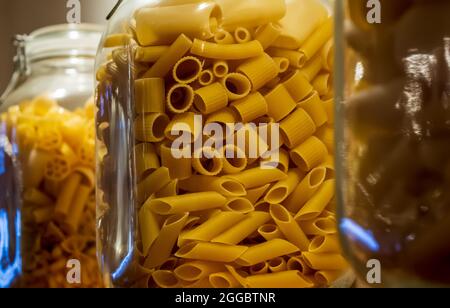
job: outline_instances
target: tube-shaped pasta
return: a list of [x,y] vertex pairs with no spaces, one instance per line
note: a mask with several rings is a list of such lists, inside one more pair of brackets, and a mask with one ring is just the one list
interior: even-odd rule
[[307,251],[310,243],[308,239],[297,223],[287,209],[280,205],[270,205],[270,214],[272,218],[278,226],[288,241],[292,243],[298,247],[302,251]]
[[190,50],[192,54],[206,58],[226,60],[238,60],[250,58],[259,56],[264,52],[263,48],[259,42],[255,40],[246,43],[238,44],[217,44],[195,39],[192,46],[191,50]]
[[176,82],[184,84],[188,84],[193,82],[198,79],[203,68],[203,63],[197,58],[192,56],[188,56],[180,59],[175,65],[172,71],[173,73],[173,77]]
[[314,278],[318,284],[324,286],[332,284],[334,282],[343,275],[343,271],[339,270],[321,270],[323,271],[318,271],[314,274]]
[[171,181],[161,189],[154,194],[155,198],[161,198],[165,197],[174,196],[178,194],[178,180],[176,179]]
[[287,269],[290,270],[295,270],[299,271],[304,275],[310,275],[313,271],[306,263],[301,257],[293,256],[294,257],[290,257],[287,263]]
[[348,264],[342,256],[341,254],[335,253],[329,253],[319,254],[308,252],[303,252],[302,257],[306,262],[307,265],[313,269],[318,270],[342,270],[347,268]]
[[216,123],[221,124],[225,128],[227,124],[239,122],[239,118],[235,111],[231,108],[228,108],[228,107],[213,113],[209,115],[206,121],[206,124],[212,123]]
[[236,288],[241,286],[239,282],[235,279],[231,273],[227,272],[220,272],[218,273],[214,273],[209,276],[209,281],[213,288]]
[[236,101],[230,106],[235,110],[239,116],[241,122],[246,123],[250,122],[266,114],[267,114],[268,107],[266,102],[263,96],[258,92],[256,92],[242,99]]
[[154,213],[147,208],[146,207],[142,207],[139,212],[138,220],[139,219],[140,234],[142,242],[142,250],[143,256],[147,256],[150,248],[153,243],[158,236],[160,230],[158,221]]
[[216,243],[202,242],[192,243],[187,244],[179,249],[175,254],[179,258],[193,259],[200,260],[218,262],[232,262],[239,258],[248,248],[247,246],[235,245],[225,245]]
[[136,198],[138,203],[141,204],[145,201],[154,193],[158,191],[168,184],[171,180],[169,173],[169,169],[165,167],[160,167],[150,174],[145,177],[142,181],[138,183],[137,188],[137,194]]
[[135,60],[139,62],[146,62],[153,63],[155,62],[163,55],[169,50],[169,46],[156,46],[144,47],[138,46],[136,47],[135,56]]
[[[240,26],[250,28],[277,21],[285,15],[286,11],[285,0],[252,0],[243,2],[236,6],[236,2],[232,0],[216,0],[217,3],[222,13],[222,26],[226,29],[234,30],[235,28]],[[255,12],[259,12],[256,15]]]
[[61,222],[65,221],[68,215],[69,215],[70,207],[76,195],[77,190],[80,184],[82,178],[79,173],[73,173],[63,183],[62,187],[55,204],[55,209],[54,211],[56,220]]
[[295,190],[301,179],[302,175],[298,170],[292,169],[287,172],[287,178],[278,182],[272,186],[263,199],[267,202],[271,204],[278,204],[282,202]]
[[229,199],[223,208],[224,210],[229,211],[241,213],[245,214],[251,212],[255,209],[254,208],[253,204],[247,199],[242,197],[235,197]]
[[120,33],[116,34],[112,34],[107,36],[104,41],[103,46],[105,48],[109,48],[123,46],[127,44],[131,38],[129,34],[125,33]]
[[197,281],[209,276],[210,274],[220,272],[224,270],[225,266],[221,263],[210,262],[202,261],[192,261],[181,264],[174,270],[174,274],[180,279],[186,281],[191,281],[189,282]]
[[267,52],[270,56],[275,57],[282,57],[288,59],[291,66],[298,69],[298,68],[302,68],[305,64],[305,58],[303,54],[297,51],[293,50],[284,49],[273,47],[267,48]]
[[270,157],[262,162],[263,165],[266,165],[275,167],[286,173],[288,172],[290,160],[289,154],[284,148],[280,148],[279,151],[278,159],[273,160],[272,157]]
[[234,32],[234,37],[236,42],[239,43],[246,43],[252,40],[252,37],[250,31],[244,27],[237,27]]
[[144,205],[149,207],[153,211],[161,215],[165,215],[177,213],[181,213],[222,207],[226,203],[227,199],[218,193],[216,192],[202,192],[200,193],[196,193],[180,195],[162,198],[148,200]]
[[333,68],[334,64],[334,41],[333,39],[329,39],[328,41],[323,47],[321,51],[321,57],[322,59],[323,67],[326,71],[331,72]]
[[311,118],[314,122],[316,126],[316,127],[320,127],[327,122],[328,119],[326,111],[322,102],[317,92],[315,90],[312,94],[302,101],[298,103],[298,106],[306,111]]
[[323,102],[324,106],[325,109],[327,114],[328,124],[333,125],[334,123],[334,99],[332,98]]
[[186,112],[190,109],[193,104],[194,100],[194,91],[192,87],[186,84],[176,84],[169,89],[167,96],[167,106],[169,111],[176,114],[181,114]]
[[222,78],[226,76],[229,72],[229,67],[227,62],[222,60],[215,60],[213,64],[213,71],[214,75],[218,78]]
[[259,41],[263,48],[266,49],[274,43],[280,35],[282,31],[281,27],[276,24],[277,23],[268,23],[268,24],[261,26],[257,31],[255,36],[255,40]]
[[69,214],[61,225],[62,229],[68,234],[72,234],[76,233],[79,227],[80,220],[84,211],[86,205],[93,188],[92,186],[87,186],[83,184],[79,185],[75,194],[76,197],[73,200],[70,206]]
[[166,76],[177,62],[187,53],[192,46],[192,42],[185,34],[181,34],[173,43],[169,48],[153,65],[144,75],[144,78],[148,78],[157,77],[161,78]]
[[190,230],[183,234],[183,240],[204,241],[209,241],[215,237],[236,224],[240,221],[245,218],[245,215],[237,212],[220,212],[212,217],[202,224],[194,229]]
[[244,197],[246,198],[253,204],[255,204],[266,192],[269,189],[270,185],[271,184],[267,184],[260,187],[255,188],[247,190],[247,195]]
[[266,223],[270,220],[270,214],[263,212],[253,212],[246,215],[244,219],[226,231],[212,239],[211,241],[215,243],[219,243],[231,245],[235,245],[239,243],[253,233],[262,225]]
[[300,170],[305,171],[309,171],[318,166],[323,162],[324,162],[328,154],[327,149],[325,145],[321,140],[314,136],[312,136],[304,142],[292,150],[290,153],[291,160],[295,163]]
[[310,82],[315,78],[322,68],[322,60],[320,56],[316,56],[310,60],[305,64],[303,68],[300,69],[300,73]]
[[337,234],[337,226],[336,219],[331,216],[326,217],[319,217],[311,220],[305,221],[297,221],[306,234],[311,235],[319,235],[326,236],[332,234]]
[[39,208],[35,209],[32,213],[34,221],[36,224],[40,224],[48,222],[53,218],[53,215],[54,211],[52,207],[42,207],[44,208]]
[[198,84],[203,87],[208,86],[214,83],[215,77],[214,73],[209,69],[207,69],[200,72],[198,79]]
[[325,253],[338,252],[340,251],[339,244],[339,240],[337,236],[338,235],[320,236],[320,235],[313,238],[308,249],[309,252],[316,253]]
[[330,17],[304,42],[299,50],[304,56],[306,61],[307,61],[317,54],[318,54],[321,49],[331,37],[333,33],[333,17]]
[[165,129],[164,135],[167,139],[174,140],[181,136],[185,136],[187,133],[190,137],[190,142],[194,142],[198,136],[199,133],[195,129],[196,122],[195,113],[191,112],[184,113],[175,115]]
[[283,257],[278,257],[273,259],[268,262],[269,268],[269,270],[273,273],[281,272],[286,271],[287,267],[287,264]]
[[155,170],[160,167],[160,162],[154,146],[152,143],[139,143],[134,148],[136,171],[137,178],[140,179],[147,173]]
[[261,262],[266,261],[282,256],[294,253],[299,251],[298,247],[285,240],[281,239],[274,239],[269,241],[265,242],[249,247],[235,262],[240,265],[245,266],[251,266]]
[[144,266],[147,268],[153,268],[163,264],[170,256],[175,245],[178,237],[188,217],[188,213],[180,213],[168,217],[161,228],[157,238],[155,239],[148,252],[148,256],[145,261]]
[[299,211],[295,216],[295,220],[309,220],[318,217],[332,199],[334,197],[335,189],[335,180],[326,180],[322,185],[316,193],[312,197]]
[[167,143],[163,143],[160,147],[160,151],[161,165],[169,170],[170,177],[173,179],[177,179],[181,180],[189,178],[192,174],[192,168],[191,159],[182,157],[178,158],[173,155],[171,146]]
[[278,226],[275,224],[265,224],[258,228],[258,233],[267,241],[274,239],[279,238],[283,239],[284,237]]
[[223,177],[218,177],[199,175],[194,175],[186,179],[179,182],[179,188],[186,191],[191,192],[214,191],[228,197],[232,197],[245,196],[246,192],[242,184],[235,180]]
[[226,90],[221,83],[216,82],[210,85],[196,90],[195,92],[194,105],[201,113],[205,115],[213,113],[227,107],[228,103],[228,95]]
[[263,185],[274,182],[286,179],[287,175],[278,169],[273,169],[251,168],[253,169],[248,169],[238,174],[232,175],[227,175],[224,177],[233,179],[243,184],[245,188],[249,189],[262,186]]
[[283,84],[295,102],[299,102],[305,98],[313,92],[313,87],[305,77],[299,70],[295,70],[290,74],[283,79]]
[[280,36],[274,44],[274,46],[291,49],[298,49],[305,41],[326,19],[328,15],[328,12],[326,8],[320,1],[314,0],[301,0],[301,2],[295,1],[289,1],[286,3],[287,7],[286,15],[279,21],[280,25],[283,30]]
[[283,120],[280,125],[280,131],[282,136],[285,143],[290,149],[294,148],[306,140],[314,134],[316,130],[316,127],[314,122],[305,110],[301,108],[297,108],[297,109]]
[[323,126],[317,131],[315,135],[326,145],[328,152],[329,153],[334,153],[334,146],[335,142],[334,135],[334,131],[332,127],[328,126]]
[[223,149],[224,157],[222,158],[223,162],[223,169],[222,171],[226,174],[235,174],[240,172],[247,167],[247,159],[244,151],[240,149],[240,148],[233,144],[226,144]]
[[282,203],[290,212],[297,213],[299,210],[310,198],[319,188],[325,180],[326,173],[326,169],[323,167],[317,167],[309,172],[303,179],[295,189],[293,193]]
[[[283,57],[273,57],[274,62],[277,64],[278,68],[278,72],[279,74],[284,73],[289,69],[289,66],[290,64],[288,59]],[[279,82],[273,82],[276,84]]]
[[135,15],[136,25],[136,35],[140,45],[145,46],[167,44],[173,42],[181,32],[189,37],[194,38],[208,39],[212,37],[217,28],[220,12],[217,10],[214,2],[205,2],[203,3],[191,3],[173,6],[167,6],[145,7],[138,9]]
[[222,85],[226,90],[230,101],[241,99],[248,95],[251,91],[252,86],[250,81],[245,75],[238,73],[228,73],[221,81]]
[[169,270],[157,270],[152,273],[152,276],[153,280],[158,287],[163,288],[177,288],[181,286],[181,282],[177,279],[173,272]]
[[332,84],[331,75],[328,73],[323,73],[318,75],[317,75],[312,82],[312,85],[317,92],[320,97],[327,95],[331,90],[332,92]]
[[147,113],[165,113],[165,88],[164,79],[160,78],[145,78],[143,79],[139,79],[135,81],[135,109],[136,113],[140,114]]
[[158,142],[164,140],[164,131],[169,123],[169,118],[166,114],[160,113],[151,113],[147,114],[140,115],[135,119],[134,124],[135,136],[138,141],[145,142]]
[[269,273],[268,272],[269,269],[268,262],[265,261],[251,266],[249,270],[251,275],[257,275]]
[[229,32],[223,29],[220,29],[215,33],[214,38],[215,43],[220,44],[234,44],[235,42],[235,40],[232,34]]
[[267,83],[278,75],[278,66],[268,54],[264,53],[257,57],[247,60],[237,67],[237,72],[241,73],[247,77],[250,81],[252,85],[252,90],[256,91],[263,87]]
[[48,206],[53,205],[53,200],[43,192],[40,190],[36,188],[29,188],[24,191],[23,196],[24,201],[40,206]]
[[275,122],[279,122],[291,113],[296,107],[296,103],[291,96],[283,84],[278,84],[277,86],[264,96],[267,104],[267,114],[274,119]]
[[192,166],[199,174],[207,176],[214,176],[218,174],[222,171],[223,167],[223,163],[222,156],[218,151],[212,148],[208,147],[200,148],[198,152],[194,152],[194,156],[192,159]]
[[258,275],[254,275],[246,277],[246,287],[251,288],[311,288],[315,285],[311,280],[302,274],[298,271],[282,271],[282,272],[266,274]]

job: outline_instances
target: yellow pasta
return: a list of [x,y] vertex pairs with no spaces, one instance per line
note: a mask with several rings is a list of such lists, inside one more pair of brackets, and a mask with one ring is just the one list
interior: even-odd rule
[[246,43],[238,44],[217,44],[197,39],[194,39],[192,47],[190,50],[191,53],[195,55],[207,58],[225,60],[238,60],[250,58],[255,57],[260,55],[264,52],[263,48],[259,42],[255,40]]
[[219,243],[231,245],[235,245],[239,243],[251,234],[255,232],[260,226],[266,223],[270,220],[270,214],[263,212],[254,212],[247,214],[245,218],[238,223],[221,234],[210,240],[215,243]]
[[270,205],[270,214],[272,218],[280,229],[280,230],[289,242],[293,243],[295,245],[302,251],[306,251],[308,248],[310,242],[304,233],[300,228],[297,223],[292,216],[283,206],[279,205]]
[[223,209],[227,211],[231,211],[244,214],[252,212],[254,208],[253,204],[247,199],[242,197],[232,197],[234,198],[230,198],[224,206]]
[[192,143],[199,135],[195,135],[195,115],[192,111],[180,114],[176,114],[165,128],[164,135],[167,139],[174,140],[181,136],[188,134]]
[[327,95],[331,90],[332,92],[332,82],[331,77],[329,73],[321,73],[323,74],[320,74],[312,81],[312,85],[317,92],[320,97]]
[[267,241],[279,238],[283,239],[284,237],[278,226],[274,224],[265,224],[258,228],[258,233]]
[[251,266],[249,270],[251,275],[257,275],[264,274],[268,273],[269,269],[269,267],[268,262],[264,261],[265,262],[261,262],[252,266]]
[[234,44],[235,42],[235,40],[232,34],[229,32],[223,29],[220,29],[215,33],[214,38],[215,43],[220,44]]
[[80,185],[75,193],[76,197],[72,202],[70,208],[70,216],[69,214],[61,225],[61,226],[64,231],[69,234],[74,234],[78,230],[81,217],[84,211],[87,202],[91,192],[92,192],[93,186]]
[[254,168],[252,169],[248,169],[238,174],[232,175],[227,175],[224,177],[230,178],[236,180],[242,184],[243,184],[246,189],[249,189],[261,186],[270,183],[286,179],[287,175],[278,169],[270,169]]
[[221,81],[223,86],[226,90],[230,101],[241,99],[248,95],[251,91],[252,86],[250,81],[245,75],[238,73],[228,73]]
[[322,59],[323,67],[326,71],[331,72],[333,68],[334,62],[334,40],[330,39],[323,47],[321,51],[321,55]]
[[166,127],[169,123],[169,119],[167,115],[162,113],[152,113],[140,115],[136,118],[134,123],[135,135],[136,139],[142,142],[156,142],[164,140],[164,131]]
[[214,273],[209,276],[209,281],[211,285],[215,288],[235,288],[240,287],[240,283],[235,279],[231,273],[227,272],[222,272],[218,273]]
[[287,178],[278,182],[272,186],[263,199],[267,202],[271,204],[278,204],[282,202],[295,190],[301,179],[302,174],[298,170],[292,169],[287,172]]
[[160,167],[160,162],[154,146],[152,143],[140,143],[135,146],[134,150],[136,169],[138,179],[141,179],[144,174],[155,170]]
[[325,109],[327,114],[328,124],[333,125],[334,123],[334,100],[332,99],[330,99],[323,102],[324,106]]
[[217,175],[222,171],[223,167],[223,163],[222,156],[217,150],[207,147],[199,149],[199,152],[194,152],[194,156],[192,159],[192,165],[193,169],[197,171],[199,174],[207,176],[213,176]]
[[326,180],[322,185],[316,193],[312,197],[299,211],[295,216],[295,219],[302,220],[309,220],[318,217],[328,204],[334,196],[335,184],[335,180]]
[[176,114],[181,114],[186,112],[190,109],[193,104],[194,100],[194,91],[192,87],[186,84],[176,84],[170,88],[167,95],[167,106],[169,111]]
[[255,40],[259,41],[263,48],[264,49],[266,49],[272,45],[277,39],[280,35],[282,31],[282,28],[275,23],[268,23],[268,24],[261,26],[256,32],[255,36]]
[[241,73],[247,77],[250,81],[252,86],[252,91],[257,91],[274,78],[277,77],[279,68],[272,58],[268,54],[264,53],[262,55],[251,59],[247,60],[237,67],[237,72]]
[[334,146],[335,142],[334,135],[334,131],[332,127],[328,126],[323,126],[317,131],[315,135],[326,145],[328,152],[329,153],[333,154],[334,152]]
[[194,105],[201,113],[205,115],[213,113],[227,107],[228,103],[228,95],[226,90],[221,83],[217,82],[202,88],[196,90],[195,92]]
[[153,243],[158,236],[160,230],[158,221],[154,213],[147,208],[146,207],[142,207],[139,212],[138,220],[139,224],[140,231],[142,243],[142,252],[144,256],[147,256],[150,248]]
[[252,40],[252,37],[250,31],[244,27],[237,27],[234,32],[234,37],[236,42],[239,43],[246,43]]
[[326,174],[326,169],[323,167],[317,167],[310,171],[301,181],[290,196],[282,204],[291,212],[296,213],[311,197],[319,188],[325,180]]
[[314,276],[314,278],[317,282],[318,284],[323,286],[332,284],[334,282],[340,277],[344,274],[342,270],[320,270],[322,271],[317,271]]
[[290,270],[295,270],[299,271],[304,275],[311,275],[309,274],[313,273],[313,269],[308,266],[304,259],[299,256],[293,256],[288,259],[287,265],[287,269]]
[[176,82],[181,83],[188,84],[193,82],[198,79],[203,68],[203,64],[197,57],[188,56],[180,59],[175,65],[173,69],[173,77]]
[[[146,46],[153,45],[158,45],[170,43],[174,41],[181,32],[189,37],[194,38],[208,39],[212,37],[217,27],[218,21],[218,13],[213,2],[206,2],[201,5],[193,3],[189,3],[173,6],[166,6],[144,7],[137,10],[135,15],[136,25],[136,35],[140,45]],[[161,26],[161,24],[166,24],[170,22],[167,26]],[[184,13],[189,11],[189,14]]]
[[161,78],[166,76],[177,62],[186,54],[193,44],[191,40],[185,35],[181,34],[173,43],[169,48],[154,64],[143,76],[145,78],[153,78],[157,77]]
[[154,46],[144,47],[138,46],[136,47],[135,56],[135,60],[139,62],[148,62],[153,63],[157,62],[159,58],[163,55],[169,50],[169,46]]
[[160,167],[153,172],[147,175],[142,181],[137,184],[137,193],[136,197],[139,204],[145,201],[154,193],[161,189],[170,182],[171,178],[170,177],[168,168],[164,167]]
[[157,270],[152,273],[152,277],[157,286],[161,288],[176,288],[181,286],[181,285],[180,281],[176,278],[173,272],[168,270]]
[[161,189],[154,194],[155,198],[161,198],[165,197],[174,196],[178,194],[179,193],[178,186],[178,180],[176,179],[171,181]]
[[170,178],[175,179],[183,180],[189,178],[192,174],[192,168],[191,159],[182,157],[180,158],[174,156],[172,152],[172,148],[168,143],[163,143],[160,147],[160,151],[161,165],[169,170]]
[[126,45],[129,41],[131,37],[128,34],[124,33],[120,33],[118,34],[113,34],[106,37],[104,41],[103,45],[105,48],[109,48],[114,47]]
[[288,116],[280,123],[280,127],[281,135],[285,143],[290,149],[294,148],[306,140],[316,132],[316,126],[314,122],[305,110],[301,108],[297,108],[295,111]]
[[191,261],[182,264],[174,270],[174,274],[180,279],[186,281],[192,282],[197,281],[209,276],[211,274],[220,272],[224,270],[225,266],[220,263],[209,262],[203,261]]
[[238,245],[225,245],[216,243],[202,242],[196,243],[190,243],[180,248],[175,254],[178,257],[188,259],[192,259],[208,261],[219,262],[232,262],[239,258],[248,248],[246,246]]
[[326,159],[328,152],[325,144],[316,137],[312,136],[304,142],[295,148],[290,152],[290,156],[292,160],[297,166],[300,170],[305,171],[309,171],[318,166]]
[[214,75],[218,78],[222,78],[226,76],[229,72],[229,66],[227,62],[222,60],[215,60],[213,64],[213,71]]
[[223,167],[222,171],[226,174],[235,174],[240,172],[244,170],[247,166],[247,160],[245,152],[235,145],[231,144],[224,145],[223,151],[224,157],[222,158],[223,162]]
[[26,189],[23,195],[23,200],[30,203],[40,206],[48,206],[53,204],[53,200],[43,192],[36,188],[28,188],[30,189]]
[[244,123],[250,122],[266,114],[267,114],[268,107],[266,101],[262,95],[258,92],[250,95],[242,99],[235,101],[231,106],[236,112],[239,116],[240,121]]
[[273,259],[268,262],[269,268],[269,270],[273,273],[282,272],[287,270],[287,264],[285,260],[281,257],[278,257]]
[[[274,62],[277,64],[279,74],[284,73],[289,69],[289,66],[290,64],[288,59],[283,57],[273,57]],[[273,83],[278,84],[279,80],[276,79],[276,82]]]
[[322,58],[318,55],[309,60],[309,61],[305,64],[303,68],[300,69],[300,73],[310,82],[316,77],[322,68]]
[[266,193],[270,186],[270,184],[267,184],[262,186],[247,190],[247,195],[244,197],[246,198],[253,204],[254,204]]
[[299,102],[305,98],[312,93],[313,89],[312,85],[309,82],[305,77],[299,70],[295,70],[290,74],[285,77],[282,81],[284,86],[287,90],[295,102]]
[[277,122],[281,121],[283,119],[291,113],[296,107],[296,103],[291,96],[283,84],[278,84],[277,86],[264,96],[265,100],[267,104],[267,114]]
[[167,218],[162,227],[157,237],[153,242],[149,250],[148,255],[144,263],[146,268],[153,268],[163,264],[170,256],[173,248],[175,245],[179,234],[184,226],[187,219],[188,215],[187,213],[180,213],[171,216]]
[[320,50],[326,43],[331,37],[333,33],[333,17],[330,17],[304,42],[299,50],[304,56],[306,61],[307,61],[317,54]]
[[314,122],[316,126],[316,127],[320,127],[327,122],[328,118],[327,113],[324,107],[323,103],[320,99],[318,93],[314,91],[311,95],[306,98],[302,101],[298,103],[298,106],[306,111],[311,118]]
[[284,49],[273,47],[267,48],[267,52],[270,56],[275,57],[282,57],[288,59],[291,67],[296,68],[302,68],[305,64],[306,61],[304,55],[300,52],[294,50]]
[[206,124],[213,123],[218,123],[222,125],[224,128],[228,124],[232,123],[236,123],[239,121],[237,113],[232,108],[228,108],[228,107],[211,114],[207,117]]
[[337,233],[337,226],[336,219],[330,216],[328,217],[319,217],[311,220],[303,221],[297,221],[306,234],[311,235],[320,235],[325,236]]
[[312,288],[314,285],[312,281],[308,278],[304,276],[298,271],[282,271],[282,272],[266,274],[258,275],[254,275],[246,277],[246,287],[253,288]]
[[207,69],[200,72],[198,79],[198,81],[199,85],[204,87],[213,84],[215,80],[215,76],[211,69]]
[[163,215],[196,211],[214,208],[219,208],[223,206],[227,201],[225,197],[216,192],[203,192],[199,193],[196,193],[173,196],[149,200],[143,206],[148,206],[151,210],[158,214]]
[[318,270],[340,270],[347,269],[348,265],[344,258],[339,254],[328,253],[324,254],[318,254],[307,252],[303,252],[302,257],[305,261],[307,265],[313,269]]
[[265,242],[249,247],[235,262],[240,265],[245,266],[250,266],[282,256],[294,253],[299,251],[298,247],[285,240],[281,239],[275,239]]
[[340,251],[339,244],[339,240],[337,236],[335,235],[330,235],[328,236],[317,236],[313,238],[308,249],[309,252],[314,253],[325,253],[338,252]]
[[81,175],[78,173],[73,173],[66,179],[64,183],[56,201],[55,208],[55,218],[59,221],[64,221],[69,214],[70,208],[79,185],[81,181]]
[[147,113],[165,113],[165,88],[164,79],[160,78],[146,78],[144,79],[139,79],[135,81],[135,111],[140,114]]
[[240,196],[244,196],[246,192],[242,184],[235,180],[222,177],[218,177],[197,175],[190,176],[191,177],[179,182],[179,187],[184,190],[190,192],[212,191],[216,191],[224,196],[235,197]]

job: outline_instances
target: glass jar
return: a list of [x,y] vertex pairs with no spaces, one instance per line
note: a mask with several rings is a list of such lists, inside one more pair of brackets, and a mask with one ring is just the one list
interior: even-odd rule
[[[99,51],[97,66],[97,138],[99,254],[104,275],[111,286],[168,287],[310,287],[332,285],[348,268],[339,250],[334,209],[332,50],[333,22],[326,5],[317,0],[178,0],[144,1],[131,0],[122,3],[110,20]],[[347,285],[351,279],[346,276],[339,285]]]
[[0,182],[2,188],[0,192],[0,261],[0,287],[98,287],[102,285],[96,260],[95,237],[95,155],[93,85],[93,74],[96,51],[103,28],[92,25],[57,25],[40,29],[27,36],[16,36],[15,43],[17,50],[15,58],[15,71],[8,87],[0,100]]
[[366,1],[339,1],[336,14],[338,20],[337,33],[338,74],[336,89],[338,105],[337,138],[340,146],[338,163],[340,229],[343,235],[346,254],[364,279],[371,269],[367,281],[387,287],[450,285],[450,245],[446,236],[450,230],[450,197],[448,188],[450,181],[450,147],[449,79],[450,69],[450,23],[448,17],[450,6],[449,1],[374,1],[369,6]]

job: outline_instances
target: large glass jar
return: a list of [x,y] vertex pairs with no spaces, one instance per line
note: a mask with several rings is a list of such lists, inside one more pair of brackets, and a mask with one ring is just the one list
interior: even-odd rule
[[97,67],[97,131],[99,255],[107,285],[153,287],[308,287],[332,285],[348,268],[339,250],[334,209],[333,124],[333,61],[332,18],[326,6],[317,0],[180,0],[142,1],[124,1],[111,18],[99,52]]
[[450,230],[450,110],[449,102],[450,88],[450,2],[437,0],[421,1],[402,0],[392,1],[368,1],[351,0],[339,2],[336,15],[339,21],[337,45],[338,57],[337,98],[338,103],[337,137],[339,144],[339,163],[337,167],[339,176],[340,227],[344,238],[345,251],[363,278],[376,285],[400,287],[417,286],[450,285],[450,243],[447,237]]
[[27,36],[17,36],[15,42],[17,49],[15,60],[15,71],[10,84],[0,99],[0,287],[98,287],[102,285],[96,260],[95,235],[95,143],[93,90],[94,86],[93,74],[96,52],[103,28],[92,25],[58,25],[40,29]]

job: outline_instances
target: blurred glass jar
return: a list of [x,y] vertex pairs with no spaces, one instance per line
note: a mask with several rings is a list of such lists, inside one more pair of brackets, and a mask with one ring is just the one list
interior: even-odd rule
[[[336,89],[339,113],[337,117],[339,200],[340,227],[344,240],[346,253],[363,278],[375,264],[380,264],[382,286],[417,286],[450,285],[450,243],[447,237],[450,230],[450,113],[449,97],[450,93],[450,2],[437,0],[427,1],[402,0],[398,1],[373,1],[370,5],[364,0],[339,1],[336,12],[337,20],[337,82]],[[382,23],[369,23],[378,20]]]
[[[17,50],[14,60],[15,70],[10,83],[0,100],[0,215],[0,240],[0,287],[98,287],[102,285],[96,260],[95,239],[95,165],[94,161],[95,143],[94,133],[93,74],[96,51],[100,39],[102,28],[94,25],[58,25],[39,29],[27,36],[16,36],[15,43]],[[73,276],[73,282],[66,279],[67,271],[75,267],[81,271]]]
[[[330,286],[348,267],[339,250],[334,209],[332,64],[333,60],[333,20],[327,6],[318,0],[173,0],[147,1],[130,0],[122,3],[112,17],[102,42],[97,64],[97,155],[98,169],[97,196],[99,235],[99,254],[107,284],[115,286],[165,287],[297,287]],[[214,124],[218,131],[232,127],[208,147],[207,123]],[[277,123],[286,144],[267,145],[261,126],[280,142]],[[192,139],[183,145],[184,156],[176,156],[176,140],[181,134]],[[195,153],[207,150],[212,156],[196,157]],[[279,160],[271,160],[270,153],[280,153]],[[224,157],[223,149],[229,149],[232,157]],[[235,130],[239,123],[243,124],[239,134]],[[243,144],[235,141],[244,135]]]

